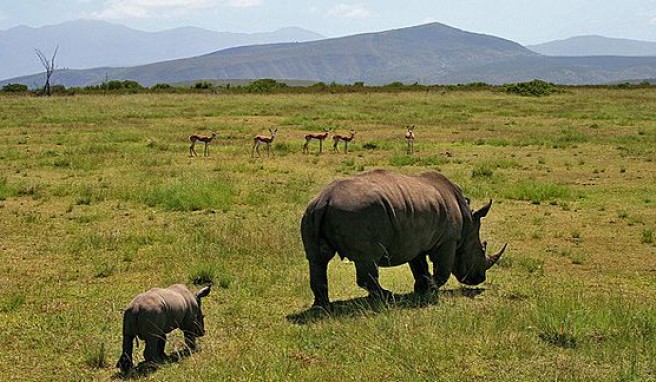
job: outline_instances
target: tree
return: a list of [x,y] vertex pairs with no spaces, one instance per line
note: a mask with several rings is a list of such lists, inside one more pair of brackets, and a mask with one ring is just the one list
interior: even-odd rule
[[34,49],[38,57],[46,71],[46,80],[43,91],[46,95],[50,96],[52,93],[51,85],[50,84],[50,80],[56,68],[55,64],[55,60],[58,50],[59,44],[54,51],[51,59],[48,59],[42,51],[38,49]]

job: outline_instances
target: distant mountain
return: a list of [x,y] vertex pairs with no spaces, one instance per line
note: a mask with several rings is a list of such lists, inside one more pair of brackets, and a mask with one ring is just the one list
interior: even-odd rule
[[[538,79],[561,84],[600,84],[623,80],[656,77],[656,57],[550,57],[538,54],[514,42],[492,36],[467,32],[438,23],[432,23],[413,27],[316,41],[249,46],[231,48],[200,56],[132,67],[58,71],[53,78],[55,83],[67,86],[83,86],[99,84],[106,80],[134,80],[148,87],[157,83],[179,83],[185,81],[270,78],[280,80],[302,80],[343,83],[363,82],[369,85],[380,85],[394,82],[430,84],[452,84],[478,82],[497,84],[527,81]],[[31,86],[43,83],[43,75],[0,81],[0,86],[7,82],[22,83]]]
[[652,42],[626,39],[611,38],[593,35],[581,36],[534,45],[527,46],[528,49],[541,54],[551,56],[656,56],[656,42]]
[[[450,73],[512,57],[530,57],[538,55],[516,43],[495,37],[466,32],[437,23],[414,27],[307,42],[262,45],[231,48],[193,58],[174,60],[127,68],[103,68],[81,71],[59,71],[56,81],[67,86],[82,86],[100,83],[106,79],[133,79],[144,85],[150,85],[160,82],[173,83],[205,79],[254,79],[258,78],[295,79],[344,83],[363,81],[369,84],[382,84],[395,81],[428,83],[443,78],[447,78]],[[29,84],[43,82],[34,78],[19,78],[14,81]]]
[[50,59],[55,48],[59,44],[59,50],[55,61],[58,67],[80,69],[103,66],[131,66],[200,55],[231,47],[247,45],[317,40],[325,36],[299,28],[291,27],[268,33],[257,33],[253,34],[218,32],[192,27],[186,27],[157,32],[147,32],[135,30],[124,26],[100,21],[74,21],[61,24],[36,28],[22,26],[0,31],[0,79],[8,78],[41,72],[43,69],[35,53],[35,49],[39,49]]

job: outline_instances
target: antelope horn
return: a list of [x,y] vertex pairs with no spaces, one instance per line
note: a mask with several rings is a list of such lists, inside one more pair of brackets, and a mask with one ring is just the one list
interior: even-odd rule
[[499,259],[504,252],[507,246],[507,242],[498,252],[491,256],[486,255],[487,265],[487,269],[491,268]]

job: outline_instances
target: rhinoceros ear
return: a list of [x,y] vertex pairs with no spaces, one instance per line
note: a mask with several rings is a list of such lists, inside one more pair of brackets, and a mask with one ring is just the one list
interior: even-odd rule
[[492,204],[492,200],[491,199],[488,203],[478,210],[473,213],[473,217],[477,219],[480,219],[486,216],[490,209]]
[[199,299],[200,299],[209,295],[211,290],[211,283],[210,285],[206,286],[196,293],[196,298]]

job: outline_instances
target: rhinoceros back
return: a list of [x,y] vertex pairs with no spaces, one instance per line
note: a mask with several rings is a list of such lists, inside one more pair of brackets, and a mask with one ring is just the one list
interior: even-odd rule
[[457,193],[450,182],[443,183],[440,175],[436,177],[426,176],[413,177],[376,170],[348,179],[336,181],[327,187],[315,200],[325,203],[320,233],[339,254],[355,261],[372,259],[381,265],[398,265],[406,262],[439,243],[442,238],[460,235],[462,219]]
[[192,312],[195,301],[193,295],[182,285],[183,291],[178,284],[165,289],[161,288],[154,288],[135,297],[130,304],[124,316],[129,314],[133,318],[129,321],[135,324],[136,329],[136,333],[139,337],[156,332],[163,333],[167,333],[177,328],[186,321]]

